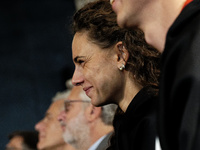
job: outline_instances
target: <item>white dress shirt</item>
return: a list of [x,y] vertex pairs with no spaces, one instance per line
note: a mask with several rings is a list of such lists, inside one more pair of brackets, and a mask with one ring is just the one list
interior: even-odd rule
[[96,150],[96,149],[102,141],[106,136],[105,134],[104,136],[103,136],[96,141],[88,150]]

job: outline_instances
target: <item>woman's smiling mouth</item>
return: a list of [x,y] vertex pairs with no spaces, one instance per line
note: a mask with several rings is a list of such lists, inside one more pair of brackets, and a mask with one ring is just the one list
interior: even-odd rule
[[88,87],[84,87],[83,89],[85,92],[87,96],[91,98],[89,95],[89,93],[91,90],[92,86]]

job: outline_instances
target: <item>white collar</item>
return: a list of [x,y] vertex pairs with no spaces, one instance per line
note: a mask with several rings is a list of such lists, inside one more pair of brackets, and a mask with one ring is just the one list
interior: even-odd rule
[[96,150],[96,149],[106,136],[105,134],[104,136],[103,136],[96,141],[88,150]]

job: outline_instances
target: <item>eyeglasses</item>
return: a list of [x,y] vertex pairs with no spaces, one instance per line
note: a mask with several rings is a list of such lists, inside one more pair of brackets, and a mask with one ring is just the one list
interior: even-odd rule
[[90,101],[86,100],[65,100],[64,103],[65,112],[68,112],[69,110],[70,105],[71,107],[70,103],[79,102],[88,103],[92,103]]

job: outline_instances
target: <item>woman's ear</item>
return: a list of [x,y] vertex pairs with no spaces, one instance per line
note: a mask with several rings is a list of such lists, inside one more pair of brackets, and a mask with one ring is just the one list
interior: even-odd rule
[[126,49],[124,45],[123,47],[123,44],[121,41],[119,42],[115,45],[115,48],[117,55],[118,68],[121,70],[123,70],[125,67],[129,57],[129,53],[127,49]]

